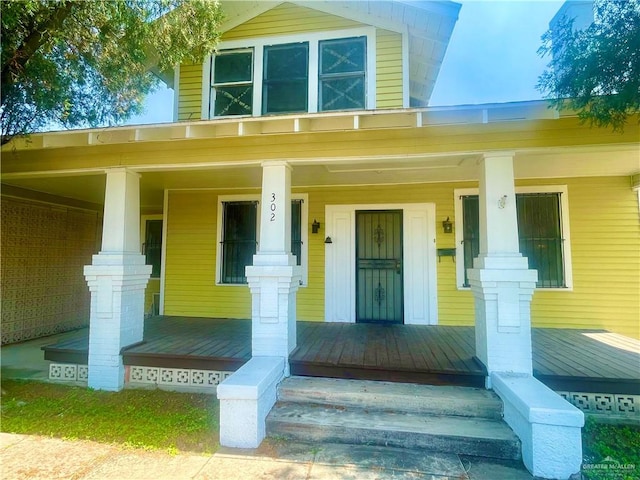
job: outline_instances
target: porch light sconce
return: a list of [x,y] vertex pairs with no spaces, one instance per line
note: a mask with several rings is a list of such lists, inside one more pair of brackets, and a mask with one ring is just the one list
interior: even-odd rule
[[326,244],[332,244],[332,241],[331,237],[327,236],[324,242]]
[[320,228],[321,224],[315,219],[314,220],[311,226],[312,226],[312,232],[313,234],[317,234]]
[[442,225],[444,233],[452,233],[452,229],[453,227],[452,222],[451,222],[449,217],[447,217],[447,219],[442,222]]

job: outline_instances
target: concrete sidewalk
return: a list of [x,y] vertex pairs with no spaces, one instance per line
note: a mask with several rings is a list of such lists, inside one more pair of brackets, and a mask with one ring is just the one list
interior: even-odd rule
[[313,479],[337,480],[342,479],[365,480],[381,479],[480,480],[531,480],[531,476],[519,465],[459,456],[451,454],[439,454],[422,451],[375,447],[326,444],[319,447],[310,445],[278,442],[267,451],[223,449],[212,455],[182,453],[173,455],[165,452],[149,451],[87,441],[71,441],[45,437],[0,433],[0,476],[3,480],[34,479],[95,479],[140,480],[144,479],[163,480],[197,479],[201,480],[264,479],[284,480]]

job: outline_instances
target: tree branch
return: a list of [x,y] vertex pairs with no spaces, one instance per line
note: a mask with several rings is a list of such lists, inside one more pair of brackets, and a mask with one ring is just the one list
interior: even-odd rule
[[23,41],[15,50],[10,58],[2,66],[1,74],[3,91],[7,85],[12,85],[14,78],[14,74],[22,70],[26,64],[39,48],[44,44],[52,37],[52,33],[58,30],[66,18],[71,12],[74,6],[74,1],[66,1],[55,8],[48,17],[30,30]]

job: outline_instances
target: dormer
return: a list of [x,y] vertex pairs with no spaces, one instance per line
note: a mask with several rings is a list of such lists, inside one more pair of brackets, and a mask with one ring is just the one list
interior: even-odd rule
[[315,113],[356,110],[394,109],[427,106],[461,5],[448,1],[315,1],[269,2],[221,1],[226,20],[221,26],[222,35],[216,52],[199,65],[182,65],[176,70],[174,80],[177,102],[175,120],[209,119],[248,116]]

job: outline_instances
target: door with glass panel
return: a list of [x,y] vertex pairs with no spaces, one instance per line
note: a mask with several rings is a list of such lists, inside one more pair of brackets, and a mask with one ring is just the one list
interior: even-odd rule
[[403,323],[403,263],[402,232],[403,214],[402,210],[391,210],[387,211],[356,211],[356,321],[372,323]]

